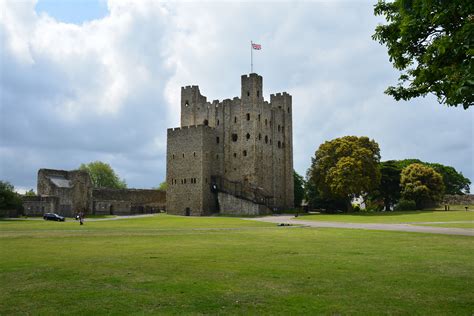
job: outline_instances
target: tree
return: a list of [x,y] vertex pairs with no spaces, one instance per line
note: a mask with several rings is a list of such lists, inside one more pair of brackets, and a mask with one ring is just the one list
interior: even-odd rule
[[22,203],[21,199],[18,194],[14,191],[14,186],[9,183],[10,182],[0,180],[0,209],[14,209],[18,210],[22,208]]
[[305,188],[305,183],[304,178],[295,171],[294,172],[294,203],[295,207],[300,207],[305,195],[305,191],[304,186]]
[[167,183],[168,182],[164,181],[162,182],[161,182],[157,189],[159,190],[163,190],[166,191],[167,189]]
[[390,211],[392,206],[399,200],[400,196],[400,182],[401,168],[397,165],[397,161],[391,161],[381,162],[380,165],[381,179],[379,187],[370,197],[371,200],[383,200],[385,211]]
[[378,187],[380,180],[380,173],[378,164],[380,160],[380,150],[378,144],[367,137],[346,136],[326,142],[319,147],[312,159],[312,164],[308,172],[308,181],[312,183],[318,191],[322,198],[344,200],[348,211],[352,210],[351,202],[353,198],[369,193]]
[[466,178],[459,172],[454,168],[450,166],[446,166],[438,163],[434,163],[424,162],[417,159],[406,159],[404,160],[399,160],[395,161],[395,162],[400,170],[414,163],[419,163],[432,168],[436,171],[442,175],[446,194],[464,194],[470,192],[470,187],[471,181],[467,178]]
[[36,194],[33,189],[28,190],[30,191],[26,191],[24,195],[27,196],[36,196]]
[[439,102],[451,106],[461,105],[466,109],[474,104],[474,60],[473,56],[474,16],[474,2],[463,0],[396,0],[389,2],[379,0],[374,9],[375,15],[383,15],[389,24],[378,25],[372,38],[387,46],[390,60],[395,68],[401,71],[398,86],[389,86],[385,93],[392,96],[397,100],[407,100],[432,93],[437,96]]
[[97,161],[86,164],[81,164],[79,168],[80,170],[84,170],[88,172],[91,178],[94,187],[99,188],[109,188],[122,189],[127,187],[125,180],[121,180],[109,164],[100,161]]
[[401,194],[404,199],[415,201],[417,208],[422,209],[435,203],[440,201],[444,194],[444,185],[442,176],[432,168],[419,163],[415,163],[410,165],[402,170],[400,183],[402,189]]

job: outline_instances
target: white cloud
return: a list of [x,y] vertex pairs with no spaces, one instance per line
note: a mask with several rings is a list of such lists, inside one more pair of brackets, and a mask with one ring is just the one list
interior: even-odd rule
[[437,104],[433,97],[398,103],[382,93],[384,89],[395,82],[397,75],[389,63],[385,48],[372,41],[370,37],[380,19],[373,17],[372,4],[368,2],[271,2],[239,2],[165,3],[157,1],[127,1],[109,0],[109,14],[103,18],[78,25],[61,22],[45,14],[35,13],[35,1],[1,1],[0,38],[2,44],[1,73],[0,177],[22,187],[34,187],[36,170],[42,167],[73,169],[83,162],[102,160],[110,163],[131,186],[142,187],[157,186],[165,177],[166,128],[179,125],[180,86],[197,83],[209,100],[238,96],[240,92],[240,75],[249,71],[249,41],[262,43],[263,49],[254,54],[255,70],[264,76],[265,97],[274,92],[287,91],[293,95],[295,168],[302,174],[309,167],[310,159],[319,144],[328,139],[345,135],[366,135],[379,141],[384,159],[415,158],[452,165],[473,178],[473,111],[449,109]]

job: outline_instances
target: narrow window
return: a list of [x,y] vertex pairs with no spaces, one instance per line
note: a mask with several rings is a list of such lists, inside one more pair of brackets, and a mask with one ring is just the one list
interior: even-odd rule
[[194,152],[193,151],[193,156],[196,157],[196,153]]
[[189,106],[189,101],[187,100],[186,99],[185,104],[186,107]]
[[243,156],[247,156],[247,151],[245,149],[243,152]]
[[248,112],[246,115],[247,121],[251,120],[250,119],[250,115]]
[[175,159],[175,155],[173,153],[172,158],[173,159]]
[[287,109],[289,115],[290,111],[290,108],[289,107]]
[[246,139],[249,140],[250,139],[250,135],[248,132],[246,135]]
[[265,136],[265,143],[268,143],[268,136]]
[[232,134],[232,141],[235,142],[239,139],[238,138],[237,134],[233,133],[235,134]]
[[184,152],[182,155],[183,159],[185,156]]
[[284,126],[282,126],[282,133],[284,133]]
[[204,125],[207,126],[208,126],[208,122],[209,123],[207,119],[206,118],[203,122]]
[[247,96],[250,96],[250,92],[248,90],[247,92]]
[[261,139],[261,133],[259,133],[258,138],[260,141]]
[[281,148],[281,143],[282,142],[278,141],[278,148]]
[[265,126],[267,126],[267,119],[265,119]]
[[237,154],[235,153],[233,155],[235,159],[237,156]]
[[220,142],[220,138],[218,137],[216,137],[216,143],[219,144]]
[[259,113],[258,115],[258,121],[262,120],[261,119],[261,115]]
[[259,97],[259,90],[257,90],[257,97]]
[[219,127],[220,122],[221,121],[217,120],[217,124]]
[[220,159],[219,158],[219,155],[217,153],[216,155],[216,160]]
[[280,132],[280,126],[279,124],[277,130],[278,128],[278,132]]
[[186,184],[186,177],[184,180],[184,184]]
[[234,123],[237,123],[237,117],[234,117]]

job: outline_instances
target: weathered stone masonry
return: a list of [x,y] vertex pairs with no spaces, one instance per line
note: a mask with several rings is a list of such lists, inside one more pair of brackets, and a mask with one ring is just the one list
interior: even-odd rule
[[[219,201],[216,191],[220,191],[222,183],[230,183],[239,188],[239,198],[248,200],[243,205],[248,208],[248,202],[255,202],[259,203],[260,199],[255,199],[255,195],[264,196],[264,204],[271,208],[293,208],[293,178],[292,103],[291,95],[284,93],[272,94],[269,102],[263,99],[263,81],[261,76],[253,73],[241,76],[241,97],[219,101],[208,102],[206,97],[201,94],[198,86],[189,86],[181,88],[181,128],[168,129],[167,150],[167,211],[174,214],[205,215],[216,212],[227,213]],[[257,207],[260,213],[264,212],[263,207]],[[254,192],[248,195],[241,192]],[[234,214],[239,211],[229,210]],[[226,194],[233,193],[227,190]],[[229,198],[220,200],[229,201]]]

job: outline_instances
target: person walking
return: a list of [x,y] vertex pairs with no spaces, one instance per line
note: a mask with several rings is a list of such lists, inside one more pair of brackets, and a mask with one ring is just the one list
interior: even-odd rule
[[81,212],[80,211],[79,216],[80,225],[83,225],[84,215],[84,214],[85,213]]

